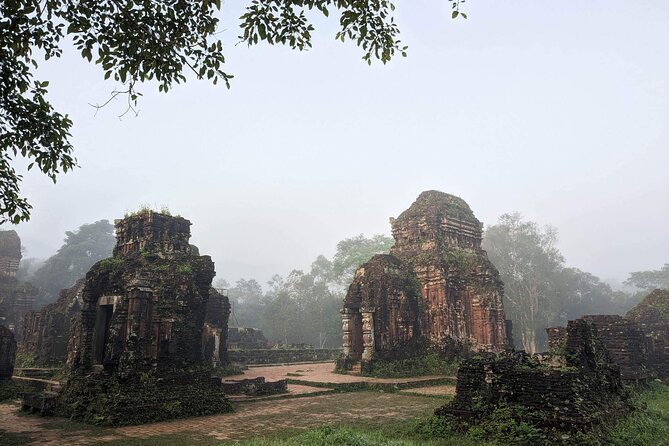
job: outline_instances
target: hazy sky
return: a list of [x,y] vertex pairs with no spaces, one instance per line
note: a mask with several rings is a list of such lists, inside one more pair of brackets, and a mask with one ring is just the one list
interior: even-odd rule
[[243,1],[224,4],[222,37],[227,46],[228,71],[236,75],[231,90],[193,80],[164,95],[153,85],[141,86],[140,117],[117,117],[124,107],[116,103],[96,114],[89,103],[104,102],[116,85],[104,81],[101,69],[85,62],[69,48],[62,59],[44,64],[40,75],[50,81],[50,97],[58,109],[74,119],[73,141],[81,168],[61,178],[56,185],[34,171],[27,175],[22,187],[34,206],[32,221],[17,226],[29,257],[47,257],[61,245],[64,232],[95,220],[119,218],[143,204],[167,207],[192,221],[193,242],[217,263],[218,276],[233,281],[243,276],[265,281],[274,272],[285,274],[294,268],[306,268],[318,254],[332,255],[339,240],[356,234],[390,233],[388,218],[407,208],[422,190],[435,189],[462,196],[486,225],[494,224],[501,213],[518,211],[531,220],[558,227],[561,249],[569,264],[606,278],[624,279],[629,271],[657,268],[669,260],[669,2],[662,0],[515,1],[471,0],[464,4],[470,19],[451,21],[448,3],[442,0],[401,0],[395,14],[410,56],[370,67],[360,60],[362,53],[354,44],[334,42],[337,20],[317,20],[313,50],[301,53],[278,47],[236,45]]

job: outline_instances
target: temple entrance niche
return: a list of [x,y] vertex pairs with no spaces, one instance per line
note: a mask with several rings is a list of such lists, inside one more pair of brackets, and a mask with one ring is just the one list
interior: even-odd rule
[[93,352],[94,364],[103,364],[107,351],[107,346],[110,334],[110,330],[116,298],[115,296],[104,296],[99,299],[97,308],[93,342]]

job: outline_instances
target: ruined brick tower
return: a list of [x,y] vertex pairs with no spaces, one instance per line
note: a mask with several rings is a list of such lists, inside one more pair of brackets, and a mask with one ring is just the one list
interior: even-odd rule
[[[200,256],[196,247],[189,244],[191,222],[183,218],[150,211],[142,212],[116,221],[117,242],[113,257],[99,262],[87,273],[83,287],[81,311],[71,330],[68,360],[72,373],[61,395],[62,407],[70,411],[65,413],[75,418],[103,417],[109,424],[127,424],[190,415],[221,412],[230,408],[222,392],[219,379],[212,378],[210,367],[226,360],[225,343],[229,305],[227,298],[213,291],[214,264],[209,256]],[[107,404],[102,389],[120,389],[113,399],[114,405]],[[82,413],[80,407],[91,407]]]
[[410,341],[422,340],[433,346],[443,346],[449,339],[475,350],[499,351],[511,346],[509,321],[505,321],[502,299],[503,285],[496,270],[481,247],[482,227],[465,201],[458,197],[437,191],[422,192],[413,204],[396,219],[390,219],[395,244],[388,255],[378,255],[359,268],[346,296],[342,313],[344,355],[351,363],[357,360],[370,361],[390,351],[396,351]]
[[186,219],[153,212],[147,212],[116,221],[117,244],[114,250],[114,257],[99,262],[87,274],[83,291],[80,327],[74,340],[75,348],[70,354],[69,362],[76,369],[90,369],[97,364],[108,369],[132,367],[145,363],[151,363],[159,366],[195,364],[201,360],[202,335],[212,279],[215,275],[213,262],[209,256],[199,256],[196,248],[188,244],[191,223]]

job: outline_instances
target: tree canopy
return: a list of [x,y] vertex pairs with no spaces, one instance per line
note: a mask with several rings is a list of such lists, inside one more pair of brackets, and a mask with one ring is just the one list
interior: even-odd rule
[[565,261],[557,246],[557,232],[552,226],[542,227],[533,222],[524,220],[519,213],[501,215],[497,223],[486,230],[483,245],[488,252],[490,260],[496,266],[505,285],[505,298],[504,303],[506,316],[514,322],[514,336],[517,348],[522,348],[529,352],[535,352],[546,348],[545,329],[552,326],[565,325],[569,321],[587,314],[623,314],[636,303],[636,298],[621,292],[614,292],[611,287],[592,274],[565,265]]
[[626,285],[630,285],[648,291],[657,288],[662,288],[669,289],[669,262],[661,268],[657,270],[643,271],[632,272],[629,277],[625,282]]
[[78,279],[83,278],[92,266],[97,262],[110,256],[115,245],[114,226],[106,220],[101,220],[94,223],[82,225],[77,231],[66,231],[64,243],[55,254],[46,260],[28,279],[40,289],[40,304],[49,303],[57,299],[61,290],[71,287]]
[[[9,221],[16,223],[30,219],[31,206],[19,189],[22,177],[15,167],[16,158],[25,158],[29,169],[36,167],[55,182],[60,174],[72,170],[77,164],[70,137],[73,123],[67,114],[55,110],[47,98],[48,82],[36,79],[35,72],[41,59],[60,58],[64,37],[70,36],[81,57],[100,66],[104,77],[121,85],[111,96],[127,96],[127,111],[134,110],[139,95],[135,84],[155,80],[160,91],[166,92],[175,85],[186,81],[188,71],[198,78],[229,86],[233,76],[223,69],[225,62],[222,41],[217,37],[221,0],[186,1],[182,0],[96,0],[84,1],[62,0],[5,0],[0,3],[0,191],[0,222]],[[314,28],[306,13],[310,10],[318,11],[327,17],[331,10],[338,12],[340,28],[335,37],[341,41],[352,40],[363,50],[363,59],[370,63],[374,58],[386,63],[398,52],[406,56],[406,48],[398,38],[399,31],[392,14],[394,7],[391,0],[248,0],[248,5],[240,20],[240,42],[253,45],[263,42],[287,45],[294,49],[303,50],[311,47]],[[460,0],[445,0],[453,4],[453,18],[459,15]]]

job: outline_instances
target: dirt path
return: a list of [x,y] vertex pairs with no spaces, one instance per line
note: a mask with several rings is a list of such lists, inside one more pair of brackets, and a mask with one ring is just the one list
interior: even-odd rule
[[311,397],[270,401],[262,401],[238,404],[234,413],[118,428],[93,428],[61,419],[19,415],[15,406],[0,404],[0,430],[30,437],[33,445],[55,446],[60,445],[80,445],[103,444],[107,441],[131,438],[144,438],[162,435],[193,433],[202,436],[210,436],[220,440],[237,440],[266,435],[289,430],[299,430],[326,425],[355,425],[374,426],[431,413],[440,403],[437,399],[396,393],[357,392],[353,393],[341,393]]

